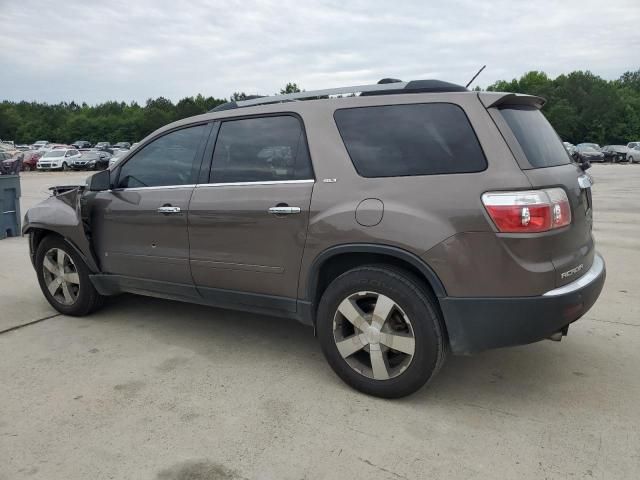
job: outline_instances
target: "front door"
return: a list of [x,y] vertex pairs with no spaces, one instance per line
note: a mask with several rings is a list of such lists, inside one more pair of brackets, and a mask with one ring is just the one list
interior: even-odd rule
[[192,198],[189,213],[189,238],[191,250],[190,260],[193,279],[202,296],[219,303],[245,303],[263,308],[294,311],[300,265],[306,237],[310,202],[314,181],[304,130],[300,119],[292,114],[225,121],[221,123],[214,150],[209,183],[197,185]]
[[102,272],[143,280],[157,281],[160,292],[165,282],[193,286],[188,260],[189,248],[187,225],[187,212],[202,158],[202,149],[211,126],[204,124],[184,128],[167,133],[151,141],[128,158],[124,159],[121,166],[112,171],[115,183],[113,190],[97,193],[92,209],[91,227],[97,255],[100,261]]

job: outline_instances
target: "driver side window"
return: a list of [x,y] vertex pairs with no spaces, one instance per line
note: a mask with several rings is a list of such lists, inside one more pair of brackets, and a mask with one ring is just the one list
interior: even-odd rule
[[193,184],[196,173],[196,157],[204,134],[207,129],[207,125],[199,125],[171,132],[153,141],[145,146],[124,164],[120,170],[117,186],[119,188],[131,188]]

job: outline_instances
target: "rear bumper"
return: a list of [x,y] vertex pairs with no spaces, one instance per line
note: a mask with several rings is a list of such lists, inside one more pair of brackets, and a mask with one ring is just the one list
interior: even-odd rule
[[495,348],[532,343],[549,337],[553,334],[563,330],[571,323],[583,316],[593,305],[599,296],[606,278],[606,269],[604,261],[600,255],[596,253],[591,268],[577,280],[562,287],[550,291],[539,297],[476,298],[447,297],[439,299],[444,317],[452,352],[456,354],[467,354]]

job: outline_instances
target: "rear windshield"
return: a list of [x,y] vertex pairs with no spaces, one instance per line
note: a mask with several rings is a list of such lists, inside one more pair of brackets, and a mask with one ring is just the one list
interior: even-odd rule
[[364,177],[389,177],[478,172],[484,170],[488,165],[475,133],[462,109],[456,105],[441,103],[365,107],[337,110],[334,115],[336,123],[345,145],[358,174]]
[[516,106],[501,109],[502,115],[516,138],[532,168],[541,168],[568,164],[570,159],[558,135],[542,113],[536,107],[520,106]]

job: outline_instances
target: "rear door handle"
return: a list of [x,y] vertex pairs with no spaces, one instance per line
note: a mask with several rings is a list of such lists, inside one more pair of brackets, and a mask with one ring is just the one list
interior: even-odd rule
[[167,214],[171,214],[180,213],[181,211],[180,207],[168,206],[162,206],[157,209],[158,213]]
[[299,207],[281,206],[276,206],[274,207],[270,207],[267,211],[271,214],[278,215],[282,215],[297,214],[301,212],[301,208]]

